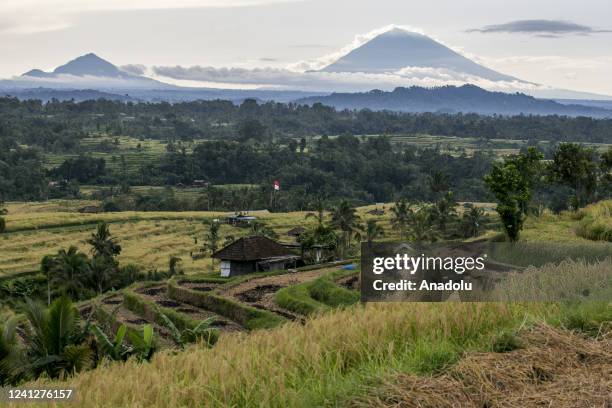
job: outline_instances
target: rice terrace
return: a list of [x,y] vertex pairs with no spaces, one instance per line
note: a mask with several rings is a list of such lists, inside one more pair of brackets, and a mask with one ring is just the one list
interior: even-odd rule
[[[0,407],[199,407],[612,408],[612,100],[609,73],[606,17],[612,11],[607,3],[557,1],[553,21],[539,3],[519,0],[514,8],[478,3],[479,13],[466,13],[464,1],[354,3],[350,9],[336,1],[147,2],[78,2],[24,0],[1,8],[0,46],[4,54],[0,83]],[[426,30],[387,22],[410,17]],[[90,51],[74,58],[73,53],[94,47],[104,51],[113,63]],[[328,24],[327,16],[343,15],[342,24]]]

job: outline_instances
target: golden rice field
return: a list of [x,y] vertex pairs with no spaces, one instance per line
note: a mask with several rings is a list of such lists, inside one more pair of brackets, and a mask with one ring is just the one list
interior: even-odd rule
[[[42,257],[73,245],[83,251],[90,251],[85,241],[95,229],[98,222],[104,221],[110,224],[111,233],[115,236],[122,247],[122,252],[118,259],[122,263],[134,263],[146,269],[156,268],[166,270],[170,256],[182,258],[181,266],[186,273],[202,273],[210,269],[210,258],[192,259],[191,252],[196,253],[202,245],[207,228],[203,221],[216,218],[229,213],[211,212],[133,212],[90,214],[83,214],[76,212],[79,207],[92,202],[67,202],[59,201],[40,203],[13,203],[8,205],[7,233],[0,235],[0,277],[24,272],[37,271]],[[261,219],[281,234],[297,225],[303,224],[304,212],[289,215],[283,214],[265,214]],[[221,238],[230,235],[237,237],[246,234],[249,230],[222,225]],[[291,239],[285,235],[285,240]]]
[[[134,212],[80,214],[77,209],[87,205],[97,205],[93,200],[51,200],[46,202],[30,203],[8,203],[7,232],[0,236],[0,277],[37,270],[42,257],[73,245],[84,251],[90,250],[85,241],[95,229],[97,223],[104,221],[110,224],[111,231],[124,249],[118,260],[123,263],[135,263],[146,269],[166,270],[170,256],[182,258],[182,268],[187,273],[201,273],[210,269],[210,258],[192,259],[191,252],[196,253],[202,244],[207,228],[202,221],[227,216],[229,212]],[[589,241],[575,233],[579,220],[570,214],[554,215],[547,214],[541,217],[528,219],[521,239],[528,241]],[[314,219],[305,219],[307,212],[271,213],[264,211],[250,212],[278,233],[281,241],[290,242],[294,239],[286,235],[287,231],[296,226],[314,224]],[[358,208],[358,213],[363,219],[376,218],[385,231],[384,240],[398,239],[398,233],[391,227],[389,210],[393,204],[387,202]],[[227,235],[238,237],[249,233],[247,229],[223,225],[221,231],[222,240]],[[495,217],[493,203],[479,203],[490,216]],[[386,214],[382,216],[373,216],[366,213],[374,208],[385,209]],[[489,231],[486,235],[494,235],[496,231]]]

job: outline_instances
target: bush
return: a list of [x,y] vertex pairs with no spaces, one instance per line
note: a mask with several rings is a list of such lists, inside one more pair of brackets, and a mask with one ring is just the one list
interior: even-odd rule
[[6,228],[6,222],[4,218],[2,217],[0,217],[0,233],[1,233],[5,232]]

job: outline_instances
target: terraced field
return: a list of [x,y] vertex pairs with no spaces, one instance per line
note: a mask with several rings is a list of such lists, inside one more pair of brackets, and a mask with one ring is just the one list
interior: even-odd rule
[[[107,168],[118,172],[123,170],[124,165],[127,172],[132,175],[140,174],[141,169],[145,164],[155,162],[165,153],[167,144],[165,141],[148,139],[141,140],[126,136],[112,136],[101,135],[82,139],[80,142],[81,149],[93,157],[105,159]],[[78,156],[78,154],[44,154],[44,165],[50,169],[58,166],[64,161],[69,158]],[[195,146],[204,141],[196,141],[192,142],[182,142],[181,145],[185,147],[187,152],[191,152]]]
[[[262,273],[225,279],[202,276],[186,276],[176,277],[166,282],[137,283],[118,292],[81,303],[79,307],[82,316],[94,320],[111,335],[121,325],[126,325],[129,330],[141,330],[143,324],[151,324],[156,334],[158,345],[163,348],[172,348],[177,347],[164,319],[168,317],[179,330],[193,328],[206,319],[213,318],[211,326],[220,335],[257,329],[274,327],[289,321],[306,322],[306,315],[283,307],[274,301],[274,295],[281,289],[314,281],[336,273],[342,268],[341,264],[334,264],[315,269]],[[350,271],[350,277],[356,280],[358,271]]]
[[[412,146],[423,148],[438,148],[443,152],[458,156],[464,153],[470,157],[477,151],[490,150],[500,157],[519,153],[520,149],[527,145],[528,140],[516,139],[491,139],[483,140],[478,138],[449,136],[444,136],[421,134],[413,135],[396,135],[390,136],[392,144]],[[607,150],[611,144],[599,143],[582,143],[585,145],[593,148],[601,153]],[[375,137],[379,135],[366,135],[361,138]],[[544,141],[539,144],[545,146],[550,142]]]

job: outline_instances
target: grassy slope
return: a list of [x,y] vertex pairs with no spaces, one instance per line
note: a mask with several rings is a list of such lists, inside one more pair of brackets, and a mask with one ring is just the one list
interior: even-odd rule
[[[344,405],[356,397],[367,393],[369,387],[380,379],[401,372],[421,374],[436,372],[455,362],[467,351],[487,351],[495,348],[499,338],[506,338],[524,325],[542,321],[594,333],[601,329],[601,322],[612,322],[612,309],[609,303],[563,306],[556,304],[377,304],[360,305],[318,316],[302,326],[294,322],[269,331],[256,331],[250,335],[230,334],[212,350],[196,346],[176,355],[160,353],[149,366],[130,362],[83,373],[67,381],[79,390],[82,406],[228,406],[301,406]],[[559,272],[559,267],[547,266],[544,270],[553,277],[570,275],[571,290],[594,294],[601,282],[591,277],[612,271],[612,260],[595,267],[583,264],[568,264],[570,269]],[[528,228],[522,238],[527,242],[552,239],[587,243],[591,242],[574,235],[568,216],[530,220],[541,229]],[[303,214],[269,215],[269,222],[278,230],[302,219]]]
[[[598,327],[601,321],[612,321],[612,308],[604,303],[567,307],[550,304],[442,303],[438,304],[413,303],[409,304],[369,304],[327,314],[308,321],[305,325],[289,324],[273,330],[256,332],[250,335],[229,335],[213,349],[194,346],[186,352],[174,355],[167,353],[158,354],[149,365],[133,363],[118,364],[81,374],[69,380],[67,384],[78,389],[81,406],[270,406],[274,407],[297,406],[342,406],[368,392],[368,387],[387,377],[400,372],[427,374],[438,372],[461,358],[462,353],[470,351],[490,351],[499,346],[500,339],[506,339],[522,327],[541,322],[573,328]],[[36,385],[61,385],[57,381],[50,384],[40,379]]]

